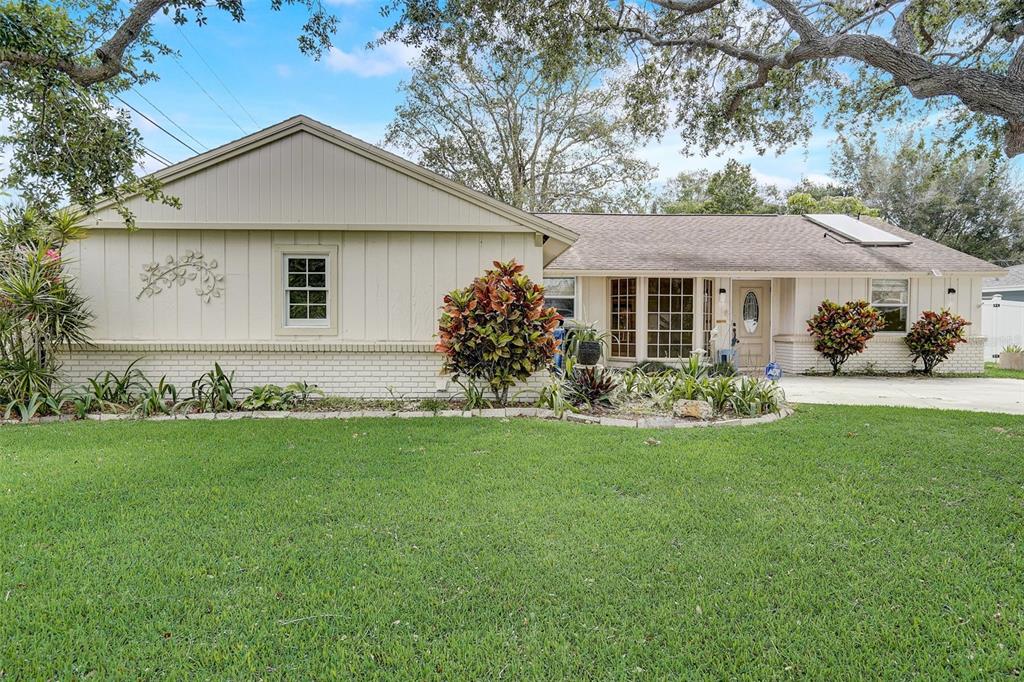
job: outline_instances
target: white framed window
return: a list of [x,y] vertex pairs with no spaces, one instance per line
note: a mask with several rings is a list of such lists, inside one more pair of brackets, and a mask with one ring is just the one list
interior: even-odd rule
[[637,302],[637,278],[611,278],[610,283],[610,355],[614,358],[635,358],[637,354],[637,321],[638,315]]
[[575,277],[543,278],[545,304],[548,306],[553,307],[567,320],[572,320],[576,318],[577,281]]
[[340,293],[338,289],[338,246],[331,244],[322,245],[310,244],[281,244],[273,246],[274,307],[275,333],[279,335],[337,335]]
[[883,319],[884,325],[881,331],[886,332],[906,332],[908,323],[909,301],[909,279],[877,279],[871,281],[871,305],[879,311]]
[[702,329],[703,349],[709,356],[713,355],[712,340],[712,333],[715,328],[714,307],[714,280],[705,278],[702,282]]
[[328,299],[329,291],[327,283],[329,260],[328,254],[291,254],[285,253],[283,257],[285,292],[285,322],[287,326],[325,327],[329,325],[328,310]]
[[693,288],[695,280],[687,278],[673,278],[653,277],[647,279],[647,357],[653,359],[675,359],[688,356],[693,348],[694,314]]

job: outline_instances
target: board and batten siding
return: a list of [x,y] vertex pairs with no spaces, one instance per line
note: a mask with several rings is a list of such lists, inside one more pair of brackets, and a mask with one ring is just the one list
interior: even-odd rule
[[[496,213],[359,154],[303,131],[299,131],[165,184],[164,191],[182,200],[179,209],[134,198],[127,202],[142,227],[193,225],[212,228],[227,224],[256,227],[260,225],[391,226],[499,227],[506,231],[525,232],[529,230]],[[115,211],[109,208],[93,213],[94,224],[106,227],[122,223]]]
[[[318,343],[334,341],[430,341],[436,331],[438,311],[446,292],[468,284],[494,261],[514,259],[526,265],[528,275],[538,282],[542,279],[543,254],[532,233],[387,231],[235,230],[153,230],[95,229],[88,238],[70,245],[65,251],[82,293],[88,298],[95,317],[91,338],[97,341],[304,341],[304,336],[275,334],[273,267],[281,267],[273,247],[292,244],[335,245],[338,249],[339,307],[331,313],[338,315],[338,335],[310,337]],[[190,249],[218,262],[217,273],[225,275],[223,295],[206,303],[195,293],[195,282],[171,287],[151,297],[136,298],[142,289],[141,273],[146,262],[164,262],[167,256],[181,257]]]
[[[778,329],[774,330],[773,334],[806,334],[806,322],[814,313],[821,302],[827,298],[840,303],[861,299],[870,300],[870,278],[860,277],[819,277],[783,280],[782,303]],[[971,322],[970,336],[981,336],[981,289],[982,279],[978,277],[916,277],[910,278],[909,319],[911,323],[917,319],[923,311],[947,308]],[[793,302],[791,307],[786,301],[791,291]],[[949,288],[956,289],[956,294],[946,294]],[[877,279],[900,278],[881,276]]]

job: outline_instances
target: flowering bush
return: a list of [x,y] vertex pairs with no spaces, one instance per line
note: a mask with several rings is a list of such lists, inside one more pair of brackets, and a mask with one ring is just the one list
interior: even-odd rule
[[535,284],[523,273],[524,267],[513,260],[506,263],[494,261],[494,268],[488,270],[467,288],[454,290],[445,296],[439,326],[439,342],[435,349],[445,355],[444,367],[457,379],[464,377],[472,381],[483,380],[494,394],[495,400],[503,404],[507,401],[508,389],[518,381],[525,381],[535,372],[547,366],[555,355],[557,344],[552,334],[561,317],[554,308],[544,306],[543,288]]
[[960,316],[950,313],[946,308],[937,313],[933,311],[924,311],[921,316],[912,326],[905,339],[915,362],[919,359],[923,361],[925,374],[931,374],[935,366],[946,359],[955,349],[957,345],[966,341],[965,329],[970,323]]
[[880,313],[865,300],[851,301],[842,305],[826,299],[819,306],[815,315],[807,321],[807,330],[813,338],[815,350],[828,359],[832,367],[833,376],[838,374],[842,366],[849,357],[864,351],[867,343],[883,325]]

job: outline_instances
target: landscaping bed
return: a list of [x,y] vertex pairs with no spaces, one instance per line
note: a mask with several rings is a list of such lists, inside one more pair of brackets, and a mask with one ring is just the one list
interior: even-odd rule
[[106,371],[98,374],[84,386],[57,390],[27,401],[12,400],[3,413],[4,424],[56,419],[209,418],[203,415],[252,415],[285,413],[339,416],[403,416],[458,415],[533,416],[624,426],[672,426],[696,422],[713,423],[755,419],[781,414],[785,408],[784,394],[776,383],[733,374],[705,363],[699,355],[674,365],[651,364],[625,369],[613,369],[600,366],[551,368],[548,381],[537,391],[519,391],[504,405],[471,381],[457,380],[461,392],[444,398],[408,399],[397,393],[388,398],[363,399],[327,396],[317,387],[300,380],[289,385],[235,386],[234,375],[216,365],[183,389],[161,378],[155,381],[131,365],[121,372]]

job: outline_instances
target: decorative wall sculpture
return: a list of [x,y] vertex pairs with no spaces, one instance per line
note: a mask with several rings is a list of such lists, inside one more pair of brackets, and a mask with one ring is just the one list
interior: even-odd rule
[[140,277],[144,284],[136,299],[141,300],[144,296],[151,297],[175,285],[182,286],[189,282],[198,282],[194,292],[208,304],[213,298],[220,298],[224,288],[224,276],[215,272],[218,266],[218,260],[206,261],[202,253],[188,250],[180,259],[168,254],[163,264],[154,261],[145,265]]

